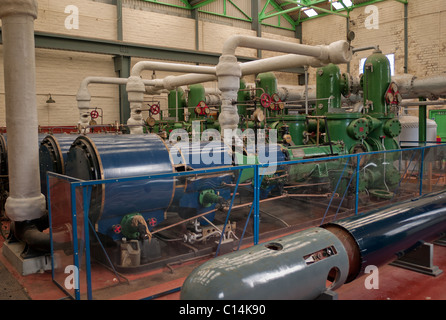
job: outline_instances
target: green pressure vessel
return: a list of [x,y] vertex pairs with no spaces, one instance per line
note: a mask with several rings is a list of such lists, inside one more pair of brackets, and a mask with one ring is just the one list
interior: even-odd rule
[[316,81],[317,88],[316,91],[317,98],[316,113],[317,116],[325,115],[329,110],[329,104],[331,108],[340,108],[341,104],[341,75],[340,70],[338,66],[334,64],[330,64],[317,70]]
[[186,105],[186,103],[184,95],[184,90],[181,88],[177,88],[177,90],[171,90],[168,95],[168,117],[176,117],[177,113],[177,107],[178,109],[178,120],[183,122],[184,118],[184,108]]
[[[277,92],[277,79],[274,74],[275,73],[269,72],[265,72],[267,73],[259,73],[256,79],[256,88],[261,88],[265,91],[264,92],[271,96]],[[259,98],[262,95],[263,91],[259,90],[258,90],[256,94]]]
[[194,84],[189,86],[189,93],[187,102],[187,106],[192,119],[194,119],[198,117],[198,116],[195,112],[195,108],[200,105],[201,102],[205,102],[206,98],[205,93],[205,89],[203,85],[201,84]]
[[391,82],[391,69],[389,60],[380,50],[376,50],[365,61],[363,72],[363,80],[364,106],[369,106],[368,113],[376,115],[387,115],[388,110],[386,109],[385,96],[386,92]]
[[[282,139],[284,134],[289,135],[294,145],[304,145],[304,133],[307,130],[306,125],[306,115],[298,114],[293,115],[283,115],[279,117],[272,117],[268,119],[268,128],[274,129],[278,131],[279,137],[278,136],[279,141]],[[282,129],[286,126],[286,130]],[[279,135],[282,134],[282,136]]]

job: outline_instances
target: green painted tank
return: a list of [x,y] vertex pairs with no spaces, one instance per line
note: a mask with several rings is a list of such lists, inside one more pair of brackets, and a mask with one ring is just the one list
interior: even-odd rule
[[[273,72],[268,72],[264,73],[259,73],[256,79],[256,88],[261,88],[265,91],[264,92],[271,96],[277,92],[277,79]],[[259,98],[263,92],[264,91],[258,90],[256,94]]]
[[177,107],[178,109],[178,120],[183,122],[184,118],[184,108],[186,105],[186,101],[184,95],[184,91],[181,87],[176,90],[171,90],[168,95],[168,117],[170,117],[175,118],[177,114]]
[[364,64],[363,75],[363,86],[364,106],[368,107],[368,114],[380,116],[381,115],[387,115],[388,112],[385,100],[385,94],[391,82],[391,72],[390,63],[387,57],[379,50],[375,50],[366,60]]
[[195,84],[189,86],[189,92],[187,101],[187,105],[188,109],[191,119],[195,119],[199,117],[195,111],[195,110],[202,102],[204,103],[206,99],[204,86],[201,84]]
[[316,107],[316,115],[320,116],[326,114],[329,110],[329,106],[332,108],[340,108],[341,104],[341,75],[340,70],[338,66],[334,64],[330,64],[317,70],[316,81],[317,88],[316,91],[317,99],[318,99]]
[[304,145],[304,134],[307,130],[306,125],[306,115],[297,114],[295,115],[283,115],[279,117],[273,117],[268,119],[268,126],[269,128],[277,130],[278,134],[278,141],[283,140],[285,143],[297,145]]

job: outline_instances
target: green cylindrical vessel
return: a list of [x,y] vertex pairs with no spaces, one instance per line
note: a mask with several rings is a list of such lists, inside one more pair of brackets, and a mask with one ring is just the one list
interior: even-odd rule
[[195,109],[200,103],[206,99],[204,86],[201,84],[194,84],[189,86],[189,93],[187,102],[187,106],[192,119],[194,119],[198,117],[196,113],[195,114]]
[[178,118],[179,122],[184,120],[184,108],[186,105],[186,101],[184,95],[184,90],[181,88],[177,88],[177,90],[171,90],[168,95],[168,117],[176,117],[177,109],[178,106]]
[[391,82],[391,72],[390,63],[387,57],[379,50],[375,50],[366,60],[364,65],[363,76],[364,106],[370,106],[368,113],[376,115],[379,114],[383,114],[387,115],[388,112],[385,101],[385,94]]
[[318,100],[316,106],[316,115],[320,116],[326,114],[329,110],[329,104],[331,108],[341,108],[341,75],[340,70],[338,66],[334,64],[330,64],[317,70],[316,79],[316,83],[317,87],[316,92],[317,98]]
[[[273,72],[268,72],[266,73],[261,73],[257,76],[256,81],[256,88],[261,88],[265,91],[264,92],[271,96],[277,92],[277,79]],[[256,94],[259,98],[263,92],[264,91],[258,90]]]
[[[307,130],[306,125],[306,115],[282,115],[284,116],[269,118],[268,121],[268,126],[269,128],[277,130],[279,135],[283,126],[288,126],[288,130],[294,145],[304,145],[304,132]],[[281,137],[278,135],[278,141],[280,141]]]

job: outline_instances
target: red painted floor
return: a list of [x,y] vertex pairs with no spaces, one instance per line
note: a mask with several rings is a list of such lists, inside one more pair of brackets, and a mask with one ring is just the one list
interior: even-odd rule
[[339,300],[446,300],[446,247],[434,245],[434,253],[433,264],[439,267],[444,272],[436,277],[388,265],[378,268],[378,289],[367,289],[365,284],[370,282],[368,278],[371,274],[363,276],[351,283],[345,285],[338,289]]
[[[434,245],[434,264],[445,272],[435,277],[388,265],[383,266],[378,269],[378,289],[367,289],[365,285],[370,275],[365,275],[351,283],[345,285],[337,290],[339,300],[446,300],[446,247]],[[179,288],[190,271],[202,261],[175,266],[174,270],[166,268],[155,272],[126,276],[124,283],[118,284],[114,274],[107,270],[97,270],[93,278],[96,282],[94,287],[99,290],[93,292],[93,298],[101,300],[136,300],[154,297],[159,300],[178,300],[180,295],[179,291],[166,295],[162,293]],[[0,262],[5,268],[31,300],[51,300],[68,299],[67,294],[54,284],[50,271],[26,276],[22,276],[18,274],[4,256],[0,254]],[[18,300],[24,298],[18,294],[17,288],[10,293],[12,301],[15,293]]]

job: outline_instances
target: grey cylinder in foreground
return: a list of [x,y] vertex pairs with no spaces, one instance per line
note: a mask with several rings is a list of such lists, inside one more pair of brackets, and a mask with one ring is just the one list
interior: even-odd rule
[[321,226],[293,234],[272,243],[256,246],[219,257],[204,264],[193,271],[185,281],[182,290],[181,298],[186,300],[223,299],[262,299],[266,300],[285,299],[317,299],[326,289],[325,280],[329,279],[334,281],[329,289],[334,290],[346,283],[357,279],[369,265],[380,266],[390,262],[421,245],[425,241],[431,241],[442,236],[446,230],[446,191],[428,194],[417,198],[390,205]]
[[3,54],[4,64],[5,98],[6,108],[6,123],[8,135],[8,154],[10,193],[6,203],[6,214],[13,221],[24,221],[37,219],[43,216],[45,212],[45,198],[40,191],[39,155],[38,146],[38,128],[36,99],[34,21],[37,17],[37,0],[1,0],[0,5],[0,17],[2,21]]
[[238,300],[261,300],[316,299],[327,290],[327,279],[333,281],[328,289],[335,290],[346,281],[349,270],[349,263],[347,253],[339,239],[330,232],[322,228],[313,228],[264,244],[225,255],[207,262],[193,271],[184,282],[181,293],[181,300],[215,300],[219,299]]

